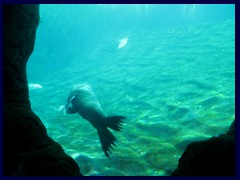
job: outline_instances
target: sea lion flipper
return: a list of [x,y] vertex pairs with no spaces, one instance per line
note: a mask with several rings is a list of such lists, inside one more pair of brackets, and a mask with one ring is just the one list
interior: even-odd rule
[[109,153],[111,153],[110,150],[110,148],[113,149],[112,145],[116,146],[115,145],[115,143],[114,143],[116,140],[115,136],[105,127],[100,128],[96,129],[98,130],[98,133],[102,147],[103,150],[106,156],[109,157]]
[[110,128],[116,131],[121,131],[122,127],[123,119],[127,119],[123,116],[110,116],[106,118],[105,121],[105,125]]
[[106,156],[109,157],[109,153],[111,153],[110,148],[113,149],[114,145],[115,146],[117,145],[114,143],[116,140],[115,136],[106,128],[110,128],[116,131],[121,131],[122,127],[123,119],[125,119],[125,117],[123,116],[112,116],[104,118],[104,126],[99,127],[97,128],[98,132],[98,133],[102,147],[103,150]]
[[75,95],[74,95],[70,98],[69,99],[66,105],[64,106],[68,106],[72,101],[75,97]]
[[68,114],[73,114],[77,113],[77,110],[72,106],[69,105],[65,106],[65,112]]
[[65,114],[73,114],[77,113],[76,107],[75,109],[72,105],[72,102],[75,97],[75,95],[71,96],[73,97],[69,97],[69,99],[66,105],[65,106],[64,110]]

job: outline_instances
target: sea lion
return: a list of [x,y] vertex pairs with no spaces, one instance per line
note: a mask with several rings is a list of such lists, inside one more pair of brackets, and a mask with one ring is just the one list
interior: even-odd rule
[[119,44],[117,48],[118,49],[119,49],[123,47],[127,44],[128,40],[128,37],[124,38],[120,40],[119,39]]
[[88,84],[78,84],[73,87],[69,95],[67,102],[64,109],[66,114],[72,114],[77,113],[92,124],[93,127],[96,128],[99,136],[102,147],[103,150],[106,156],[109,157],[110,148],[114,149],[113,148],[115,145],[116,137],[107,129],[110,128],[116,131],[120,131],[122,128],[122,120],[126,118],[123,116],[111,116],[107,117],[104,113],[99,102],[96,97],[90,85]]
[[28,85],[29,90],[32,91],[30,90],[42,89],[43,88],[40,84],[30,83]]

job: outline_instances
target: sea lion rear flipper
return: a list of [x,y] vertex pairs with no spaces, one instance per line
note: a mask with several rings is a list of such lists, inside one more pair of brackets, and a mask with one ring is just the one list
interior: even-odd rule
[[110,116],[106,118],[105,121],[105,125],[110,128],[116,131],[121,131],[122,127],[123,119],[127,119],[123,116]]
[[123,116],[112,116],[104,118],[104,126],[101,126],[101,128],[97,128],[98,132],[98,133],[102,147],[103,150],[106,156],[109,157],[110,149],[111,147],[113,150],[113,146],[116,146],[114,142],[116,141],[116,140],[115,136],[106,128],[110,128],[116,131],[121,131],[122,127],[123,119],[125,119],[125,117]]
[[113,148],[112,145],[115,146],[115,143],[114,143],[116,140],[115,136],[105,127],[100,128],[96,129],[98,130],[98,133],[102,147],[103,150],[106,156],[109,157],[110,148],[114,149]]

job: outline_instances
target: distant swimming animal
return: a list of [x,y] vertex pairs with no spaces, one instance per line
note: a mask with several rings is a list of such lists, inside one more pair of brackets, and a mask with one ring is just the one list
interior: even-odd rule
[[119,44],[117,48],[118,49],[119,49],[125,46],[128,42],[128,37],[126,38],[122,38],[124,39],[119,40]]
[[31,90],[42,89],[43,87],[39,84],[29,83],[28,86],[29,90]]
[[113,148],[115,145],[116,137],[109,131],[108,127],[116,131],[120,131],[122,128],[123,119],[126,117],[122,116],[111,116],[107,117],[104,113],[99,102],[96,97],[90,85],[86,84],[78,84],[73,87],[70,93],[66,104],[64,110],[67,114],[72,114],[77,113],[92,124],[93,127],[96,128],[99,136],[102,147],[103,150],[106,156],[109,157],[110,148],[114,149]]

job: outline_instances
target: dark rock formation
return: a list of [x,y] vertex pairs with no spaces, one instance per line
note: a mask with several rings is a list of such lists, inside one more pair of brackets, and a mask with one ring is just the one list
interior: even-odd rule
[[4,175],[81,175],[79,168],[74,160],[66,154],[61,146],[50,138],[47,134],[46,129],[37,115],[35,115],[31,109],[28,93],[28,86],[26,74],[26,64],[30,55],[33,51],[36,31],[39,21],[39,5],[3,5],[4,19],[4,32],[3,36],[4,44],[4,101],[4,154]]
[[235,176],[235,119],[231,126],[226,134],[222,134],[216,137],[211,138],[206,140],[194,142],[189,144],[183,154],[179,160],[179,164],[177,169],[172,173],[172,176],[202,176],[200,175],[207,176]]

